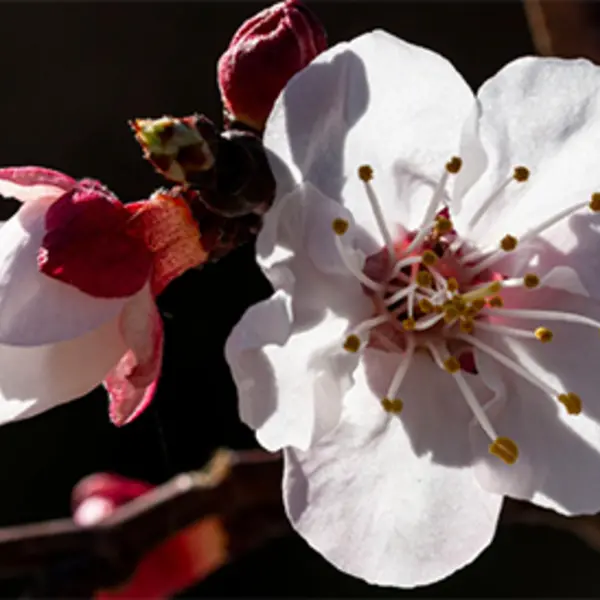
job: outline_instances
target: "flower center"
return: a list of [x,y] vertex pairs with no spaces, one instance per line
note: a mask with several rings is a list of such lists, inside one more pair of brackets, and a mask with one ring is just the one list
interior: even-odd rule
[[[366,259],[363,270],[358,268],[351,249],[345,245],[343,239],[350,225],[345,219],[335,219],[332,224],[338,250],[347,268],[360,282],[373,303],[373,315],[350,330],[343,345],[347,352],[357,352],[367,345],[400,355],[400,361],[381,404],[384,410],[398,415],[404,407],[399,392],[416,350],[425,351],[436,365],[451,375],[480,426],[490,439],[489,451],[509,465],[518,459],[518,446],[514,441],[497,433],[463,373],[476,374],[474,350],[487,355],[563,404],[570,415],[581,413],[581,398],[573,392],[555,389],[513,360],[477,337],[479,331],[522,339],[534,343],[550,343],[554,337],[550,328],[540,325],[540,321],[560,321],[600,328],[600,322],[578,314],[556,311],[504,308],[503,291],[510,288],[532,289],[544,284],[535,273],[526,273],[517,278],[510,278],[492,269],[503,256],[564,218],[587,206],[594,212],[600,211],[600,194],[593,194],[592,198],[558,214],[523,235],[520,240],[508,233],[501,239],[496,250],[485,253],[470,247],[459,237],[452,223],[450,209],[443,201],[447,179],[460,171],[462,160],[455,156],[446,165],[419,229],[397,240],[391,236],[372,184],[373,170],[366,164],[357,169],[385,244],[382,250]],[[523,184],[530,178],[528,169],[519,165],[512,174],[481,206],[468,223],[472,228],[505,188],[514,183]],[[494,318],[511,317],[535,322],[535,327],[522,329],[498,324]]]

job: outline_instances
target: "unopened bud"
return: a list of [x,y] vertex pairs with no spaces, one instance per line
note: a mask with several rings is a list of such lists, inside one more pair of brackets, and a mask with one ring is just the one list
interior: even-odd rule
[[154,166],[156,170],[168,179],[177,183],[186,183],[191,175],[211,170],[215,163],[214,148],[218,138],[218,133],[213,123],[207,118],[202,115],[193,115],[183,118],[176,118],[167,116],[157,119],[135,119],[130,124],[135,133],[136,139],[144,151],[144,157]]
[[227,121],[239,121],[261,132],[276,99],[291,77],[306,66],[327,47],[326,33],[323,26],[313,13],[299,0],[285,0],[265,9],[243,23],[234,35],[228,48],[218,61],[218,81]]

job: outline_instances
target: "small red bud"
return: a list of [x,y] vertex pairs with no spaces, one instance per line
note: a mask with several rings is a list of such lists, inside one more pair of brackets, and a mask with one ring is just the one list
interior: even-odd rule
[[265,9],[246,21],[235,33],[228,48],[218,61],[218,81],[227,120],[241,122],[261,132],[276,99],[291,77],[306,66],[327,47],[326,33],[323,26],[314,14],[299,0],[285,0]]

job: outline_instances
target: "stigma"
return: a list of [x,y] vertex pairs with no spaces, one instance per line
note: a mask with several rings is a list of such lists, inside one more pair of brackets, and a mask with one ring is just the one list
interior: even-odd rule
[[[332,229],[339,254],[349,271],[360,283],[364,292],[372,301],[372,315],[349,330],[341,346],[346,352],[357,353],[370,345],[398,355],[399,362],[380,405],[391,416],[401,418],[404,403],[399,397],[403,381],[410,368],[416,350],[424,349],[432,361],[432,367],[442,369],[455,383],[478,424],[489,438],[489,453],[511,466],[519,459],[518,442],[498,433],[470,386],[465,374],[477,376],[477,355],[485,355],[541,390],[571,415],[580,415],[583,405],[581,398],[573,391],[554,388],[482,338],[480,334],[516,338],[532,344],[550,344],[555,338],[549,322],[557,321],[600,329],[600,322],[585,316],[561,311],[522,309],[517,306],[505,307],[505,290],[518,288],[524,294],[545,284],[536,273],[526,272],[518,277],[507,277],[494,268],[506,254],[517,251],[521,244],[578,210],[600,211],[600,193],[593,194],[571,209],[554,216],[518,237],[508,232],[499,239],[495,251],[483,252],[461,239],[452,223],[452,205],[445,200],[447,180],[461,171],[463,160],[453,156],[444,166],[420,226],[400,239],[392,235],[376,193],[376,174],[370,165],[360,165],[357,170],[383,241],[382,250],[367,258],[363,269],[359,268],[346,241],[351,224],[341,217],[333,220]],[[530,177],[529,168],[516,165],[510,175],[483,203],[467,224],[474,227],[486,211],[509,186],[525,185]],[[506,318],[522,320],[524,327],[504,326]],[[466,353],[476,359],[464,368],[460,357]]]

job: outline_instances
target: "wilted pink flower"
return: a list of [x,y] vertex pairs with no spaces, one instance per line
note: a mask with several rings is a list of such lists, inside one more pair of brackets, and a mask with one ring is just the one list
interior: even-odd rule
[[32,416],[84,395],[103,382],[110,396],[110,419],[120,426],[135,418],[151,400],[161,368],[163,328],[154,298],[174,276],[204,260],[206,255],[200,244],[198,230],[185,203],[159,193],[147,201],[124,206],[113,194],[98,182],[90,180],[77,181],[67,175],[39,167],[0,168],[0,195],[23,202],[21,209],[0,228],[0,424]]
[[218,81],[224,105],[230,119],[242,122],[258,130],[262,129],[277,97],[291,77],[306,66],[327,47],[325,30],[314,14],[299,0],[285,0],[265,9],[246,21],[235,33],[228,48],[218,61]]
[[[168,598],[205,577],[224,564],[228,558],[227,535],[219,517],[212,516],[200,520],[168,538],[143,556],[128,581],[114,588],[96,591],[94,598],[98,600],[142,598],[146,600],[157,600]],[[82,526],[93,526],[109,516],[120,506],[148,492],[153,486],[144,482],[130,479],[108,473],[97,473],[82,480],[75,488],[72,495],[74,521]]]

